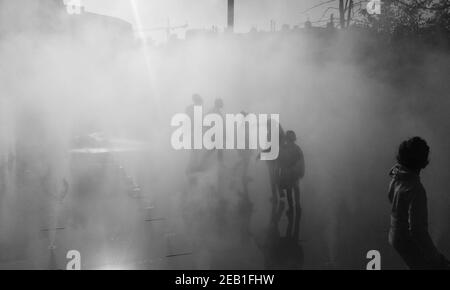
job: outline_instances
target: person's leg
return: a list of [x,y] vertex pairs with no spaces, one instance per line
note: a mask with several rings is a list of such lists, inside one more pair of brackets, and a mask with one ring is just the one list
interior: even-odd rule
[[277,218],[279,203],[278,186],[276,182],[275,172],[275,168],[273,162],[268,161],[267,165],[268,165],[269,174],[269,178],[271,187],[271,193],[272,195],[270,200],[272,204],[272,209],[271,218],[272,222],[277,222]]
[[286,191],[286,193],[288,204],[288,209],[287,214],[288,218],[294,217],[294,205],[293,192],[293,188],[289,187]]
[[284,189],[277,187],[278,188],[277,192],[279,193],[278,198],[277,196],[278,204],[276,209],[276,213],[275,220],[277,224],[280,220],[283,213],[285,209],[284,193],[285,195]]
[[286,213],[287,217],[288,217],[288,221],[287,236],[290,237],[291,237],[293,233],[292,232],[294,224],[294,206],[293,189],[294,188],[290,187],[286,190],[286,194],[288,203],[288,209]]
[[295,210],[295,216],[294,233],[294,237],[297,239],[301,238],[300,237],[300,224],[302,212],[301,204],[300,199],[300,190],[299,183],[297,182],[294,187]]

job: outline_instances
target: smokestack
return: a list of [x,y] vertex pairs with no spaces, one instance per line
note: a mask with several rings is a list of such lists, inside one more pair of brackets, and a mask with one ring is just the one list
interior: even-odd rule
[[228,0],[228,29],[233,32],[234,28],[234,0]]

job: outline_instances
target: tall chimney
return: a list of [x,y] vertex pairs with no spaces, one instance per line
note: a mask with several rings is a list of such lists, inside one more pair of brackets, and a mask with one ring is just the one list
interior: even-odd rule
[[234,0],[228,0],[228,29],[233,32],[234,28]]

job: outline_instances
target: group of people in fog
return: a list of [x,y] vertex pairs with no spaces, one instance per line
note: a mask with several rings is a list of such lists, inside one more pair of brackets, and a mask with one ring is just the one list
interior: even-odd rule
[[[391,214],[389,236],[388,240],[391,245],[410,269],[450,269],[450,262],[436,247],[430,235],[428,227],[428,217],[427,194],[421,180],[421,173],[429,163],[430,148],[426,141],[419,137],[413,137],[402,142],[397,150],[396,163],[389,172],[391,180],[388,193],[388,199],[391,204]],[[300,183],[305,176],[305,157],[301,148],[298,144],[297,134],[291,130],[284,130],[281,124],[277,123],[279,135],[279,157],[273,160],[264,161],[268,171],[268,179],[267,186],[270,191],[271,210],[270,217],[271,228],[277,229],[284,214],[287,219],[285,238],[298,245],[300,239],[300,227],[302,215],[301,190]],[[239,187],[236,191],[240,200],[238,212],[244,224],[239,230],[244,238],[252,235],[249,226],[252,215],[252,204],[249,185],[252,181],[249,171],[250,164],[254,159],[258,160],[262,151],[258,152],[248,148],[248,128],[245,126],[246,149],[236,149],[236,162],[226,169],[226,156],[223,149],[201,150],[191,150],[186,172],[191,190],[198,190],[199,173],[213,171],[217,173],[215,177],[216,187],[210,190],[216,195],[217,201],[216,206],[213,210],[217,213],[216,219],[226,223],[227,217],[226,181],[223,173],[228,169],[234,175]],[[16,153],[12,142],[4,142],[7,138],[3,129],[0,151],[0,207],[2,211],[6,210],[5,195],[14,193],[10,192],[12,178],[17,162]],[[195,106],[204,106],[203,98],[197,94],[192,96],[192,104],[186,108],[186,115],[193,116]],[[216,99],[211,109],[204,112],[216,114],[223,116],[224,100]],[[61,194],[62,199],[72,190],[68,180],[64,178],[62,182]],[[247,111],[240,111],[243,116],[247,115]],[[277,122],[269,118],[268,123]],[[268,130],[268,140],[272,131]],[[274,124],[268,124],[268,128]]]
[[[297,144],[297,137],[295,132],[290,130],[285,132],[280,124],[276,123],[279,128],[279,154],[276,159],[266,161],[269,173],[272,194],[271,198],[272,210],[271,222],[277,225],[285,212],[288,222],[286,236],[294,240],[298,241],[300,233],[301,205],[300,204],[300,179],[305,175],[305,164],[303,152]],[[238,160],[232,168],[235,174],[240,174],[239,182],[241,182],[242,192],[241,196],[243,200],[249,200],[249,195],[248,184],[252,179],[249,175],[249,164],[256,154],[256,159],[260,159],[261,152],[269,152],[271,148],[263,150],[258,154],[254,150],[250,149],[249,142],[249,124],[244,123],[237,126],[244,126],[246,149],[237,149],[237,154]],[[187,168],[187,172],[188,176],[192,176],[195,172],[208,170],[208,164],[211,164],[211,159],[216,161],[214,165],[218,165],[218,180],[220,181],[222,170],[220,169],[224,167],[224,150],[220,149],[215,149],[211,150],[192,150]],[[186,108],[186,114],[193,119],[194,109],[197,106],[204,107],[203,97],[195,93],[192,97],[192,104]],[[223,111],[224,103],[222,99],[216,99],[212,108],[206,111],[210,114],[212,113],[223,116]],[[277,122],[268,118],[267,128],[271,128],[271,122]],[[272,140],[271,131],[267,130],[268,140]],[[249,114],[245,111],[239,112],[245,117]]]
[[[420,172],[428,166],[430,149],[426,141],[419,137],[413,137],[401,143],[398,150],[396,165],[390,170],[389,175],[392,179],[389,188],[388,200],[392,203],[389,242],[410,269],[450,269],[450,261],[436,249],[428,230],[428,213],[426,192],[420,180]],[[277,227],[284,213],[288,220],[286,237],[298,243],[300,236],[300,223],[302,214],[300,181],[305,175],[305,158],[302,150],[297,143],[297,134],[291,130],[285,131],[280,124],[276,124],[279,128],[280,151],[277,159],[266,161],[268,170],[272,209],[271,216],[271,223]],[[186,174],[209,169],[204,166],[211,156],[215,155],[219,168],[224,166],[224,159],[223,150],[216,149],[205,152],[192,150]],[[232,169],[236,171],[241,168],[241,179],[245,194],[245,200],[249,203],[248,184],[251,179],[248,174],[249,164],[252,159],[253,151],[247,149],[238,151],[238,162]],[[192,117],[194,106],[203,106],[203,98],[197,94],[192,97],[193,104],[187,108],[187,114]],[[214,106],[209,112],[221,115],[224,104],[222,99],[216,99]],[[241,115],[247,116],[246,112],[242,110]],[[248,128],[246,128],[246,138],[248,138]],[[268,120],[269,123],[276,120]],[[268,130],[269,136],[272,131]]]

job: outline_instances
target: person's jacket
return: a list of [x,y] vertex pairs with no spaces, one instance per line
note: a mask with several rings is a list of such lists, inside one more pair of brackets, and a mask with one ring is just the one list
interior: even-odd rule
[[396,250],[399,247],[411,247],[421,252],[419,254],[431,263],[440,261],[442,257],[436,248],[428,232],[428,218],[427,199],[426,192],[420,180],[419,174],[402,166],[397,164],[391,169],[389,174],[392,179],[389,188],[389,200],[392,204],[391,217],[391,228],[389,240]]
[[284,143],[280,148],[280,152],[278,161],[280,170],[280,180],[282,187],[289,186],[295,183],[304,176],[305,172],[305,165],[304,156],[302,151],[300,147],[296,144],[292,142]]

